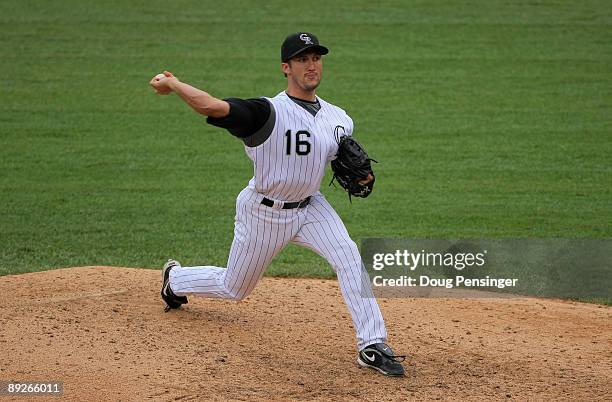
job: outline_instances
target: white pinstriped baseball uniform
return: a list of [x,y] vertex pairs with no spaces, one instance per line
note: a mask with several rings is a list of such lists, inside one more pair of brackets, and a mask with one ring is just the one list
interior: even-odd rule
[[[356,245],[351,239],[341,219],[319,190],[326,166],[335,156],[338,146],[335,138],[338,132],[352,136],[353,122],[345,111],[318,98],[320,109],[314,116],[291,99],[284,91],[267,101],[271,104],[270,124],[271,133],[263,142],[254,146],[245,145],[246,153],[254,164],[254,176],[237,197],[234,237],[226,268],[207,266],[174,268],[170,272],[170,287],[177,296],[193,295],[240,300],[249,295],[274,257],[290,242],[313,250],[329,262],[336,273],[343,296],[351,315],[357,334],[357,347],[361,349],[371,344],[385,342],[387,335],[382,315],[372,292],[368,275],[365,271]],[[300,201],[311,196],[307,207],[283,209],[283,203]],[[275,201],[272,206],[261,204],[264,198]]]

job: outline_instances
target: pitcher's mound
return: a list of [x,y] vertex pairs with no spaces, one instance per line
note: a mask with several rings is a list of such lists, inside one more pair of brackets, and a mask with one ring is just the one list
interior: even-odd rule
[[354,336],[351,320],[335,281],[321,280],[264,278],[248,299],[238,302],[191,297],[183,308],[165,313],[159,295],[160,271],[106,267],[86,267],[0,277],[0,345],[1,349],[0,381],[63,381],[65,400],[276,400],[301,399],[336,400],[359,399],[382,400],[428,399],[611,400],[612,321],[611,309],[597,305],[536,299],[379,299],[388,326],[389,342],[396,352],[411,355],[406,378],[389,378],[357,366]]

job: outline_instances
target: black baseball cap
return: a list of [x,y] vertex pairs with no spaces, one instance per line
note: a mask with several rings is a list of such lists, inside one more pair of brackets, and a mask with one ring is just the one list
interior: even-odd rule
[[319,44],[318,38],[314,34],[307,32],[299,32],[290,35],[285,39],[281,47],[281,61],[285,62],[299,54],[307,50],[313,50],[322,55],[328,54],[329,49]]

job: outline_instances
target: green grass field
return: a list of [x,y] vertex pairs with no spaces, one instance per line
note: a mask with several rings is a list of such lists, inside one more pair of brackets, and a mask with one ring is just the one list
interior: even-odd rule
[[[436,238],[539,237],[612,238],[612,4],[608,1],[352,1],[348,2],[150,1],[6,1],[0,3],[0,68],[0,275],[71,266],[96,265],[158,267],[170,256],[187,265],[225,265],[232,239],[235,198],[253,173],[240,140],[207,124],[175,96],[159,97],[147,86],[150,78],[164,69],[218,97],[273,96],[285,87],[279,64],[279,45],[287,34],[300,30],[314,31],[331,50],[325,61],[320,96],[346,109],[355,121],[355,134],[378,161],[375,194],[351,205],[341,189],[322,188],[358,243],[363,237],[417,237]],[[289,246],[268,269],[268,275],[331,276],[331,269],[315,254]]]

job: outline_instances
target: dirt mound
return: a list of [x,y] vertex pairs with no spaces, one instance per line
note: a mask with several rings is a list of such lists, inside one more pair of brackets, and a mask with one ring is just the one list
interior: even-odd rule
[[400,379],[388,378],[357,366],[351,320],[335,281],[264,278],[250,297],[241,302],[194,298],[181,310],[164,313],[158,293],[161,271],[106,267],[86,267],[0,277],[0,380],[64,381],[64,399],[75,400],[278,400],[297,399],[336,400],[359,399],[384,400],[428,399],[609,400],[612,396],[612,309],[603,306],[528,298],[506,299],[379,299],[395,351],[410,354],[414,363],[409,376]]

